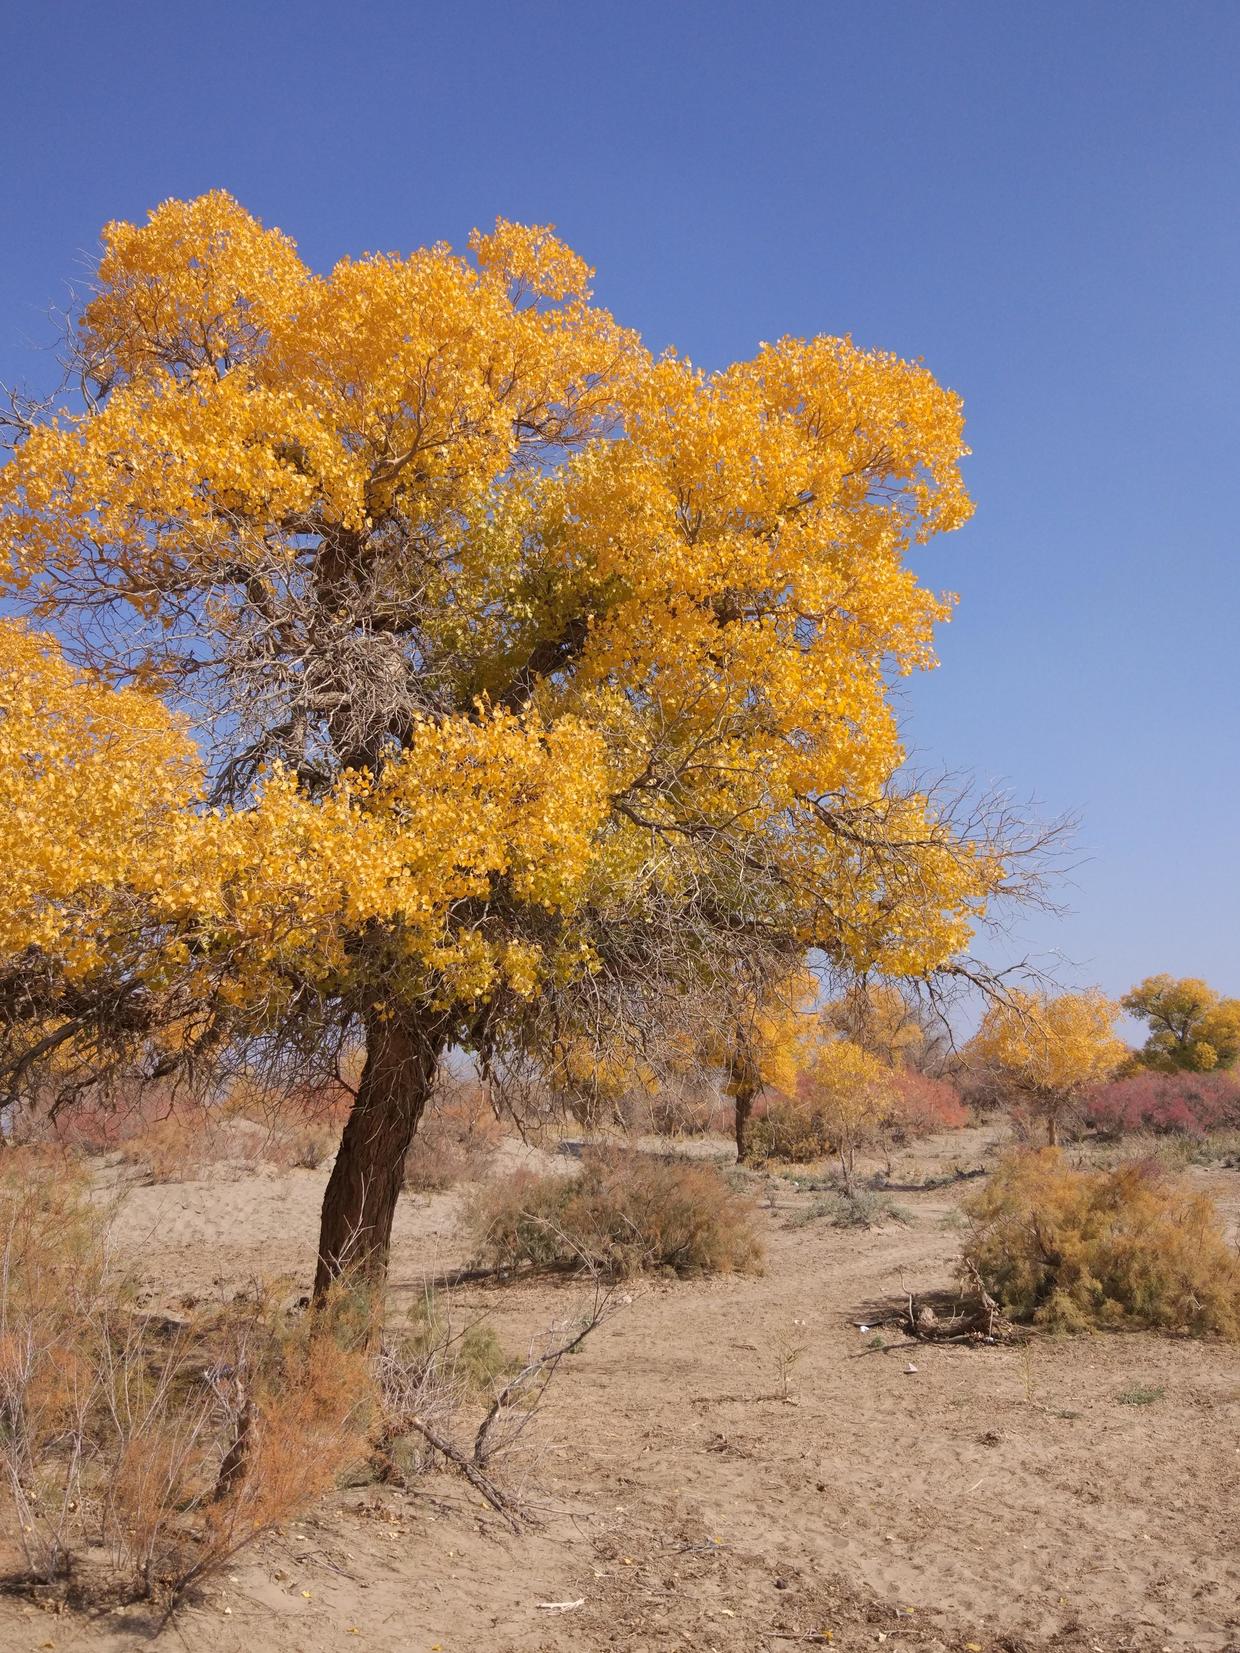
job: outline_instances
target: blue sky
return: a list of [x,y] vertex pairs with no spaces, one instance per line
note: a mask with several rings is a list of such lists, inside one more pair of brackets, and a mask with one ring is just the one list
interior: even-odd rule
[[1025,919],[1012,946],[1065,954],[1061,976],[1119,991],[1155,969],[1199,975],[1240,994],[1237,512],[1232,492],[1240,445],[1240,7],[1231,0],[772,0],[742,3],[379,3],[8,3],[3,6],[6,167],[0,190],[0,378],[48,380],[49,311],[88,264],[103,222],[220,185],[294,236],[314,266],[369,249],[404,250],[506,217],[553,223],[598,269],[597,293],[625,323],[711,367],[750,353],[761,339],[827,331],[920,358],[966,398],[976,519],[924,559],[925,578],[962,594],[936,674],[913,681],[904,698],[909,740],[926,764],[945,762],[1082,817],[1068,917]]

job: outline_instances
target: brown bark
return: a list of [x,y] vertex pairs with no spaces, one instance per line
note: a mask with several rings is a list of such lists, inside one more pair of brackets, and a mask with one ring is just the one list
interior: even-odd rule
[[365,1066],[323,1200],[314,1300],[319,1303],[340,1273],[355,1270],[377,1284],[385,1279],[393,1219],[403,1180],[405,1158],[431,1089],[448,1034],[442,1017],[410,1018],[368,1022]]
[[747,1161],[749,1150],[748,1129],[758,1088],[748,1083],[743,1083],[737,1086],[734,1098],[735,1106],[735,1136],[737,1151],[737,1164],[743,1164]]

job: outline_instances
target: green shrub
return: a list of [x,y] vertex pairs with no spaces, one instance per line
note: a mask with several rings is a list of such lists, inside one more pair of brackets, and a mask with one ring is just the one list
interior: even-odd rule
[[499,1267],[526,1265],[545,1269],[588,1268],[617,1278],[660,1268],[683,1274],[728,1272],[753,1268],[760,1262],[761,1248],[751,1224],[751,1206],[712,1167],[621,1151],[587,1154],[579,1176],[541,1175],[521,1170],[478,1191],[465,1217],[477,1264]]
[[973,1231],[962,1253],[965,1270],[974,1269],[1011,1319],[1067,1330],[1127,1326],[1240,1338],[1240,1260],[1225,1239],[1215,1207],[1207,1198],[1184,1193],[1154,1164],[1129,1162],[1107,1171],[1072,1170],[1058,1150],[1018,1153],[1003,1161],[991,1179],[962,1205]]
[[388,1342],[406,1363],[425,1363],[450,1355],[454,1373],[470,1395],[488,1395],[498,1381],[514,1369],[490,1323],[478,1319],[457,1327],[443,1301],[427,1295],[417,1301],[411,1311],[408,1325],[402,1332],[389,1334]]
[[833,1227],[870,1229],[890,1224],[908,1226],[912,1219],[909,1212],[886,1198],[864,1190],[855,1190],[851,1195],[843,1192],[832,1193],[817,1199],[798,1217],[803,1224],[824,1219]]

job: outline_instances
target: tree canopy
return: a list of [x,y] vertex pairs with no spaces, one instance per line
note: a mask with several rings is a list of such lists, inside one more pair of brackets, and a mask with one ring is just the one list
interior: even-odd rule
[[1120,1007],[1096,990],[1055,995],[1017,989],[989,1005],[978,1032],[968,1046],[968,1058],[976,1065],[992,1070],[1046,1119],[1051,1146],[1056,1143],[1059,1118],[1065,1106],[1082,1091],[1112,1076],[1127,1054],[1113,1027]]
[[1240,1000],[1225,998],[1198,978],[1176,978],[1163,974],[1147,977],[1122,999],[1123,1009],[1148,1024],[1149,1034],[1140,1056],[1142,1064],[1158,1070],[1204,1072],[1233,1066],[1240,1052]]

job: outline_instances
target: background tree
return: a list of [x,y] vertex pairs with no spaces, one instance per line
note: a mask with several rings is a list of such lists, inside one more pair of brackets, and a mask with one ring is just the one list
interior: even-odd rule
[[[844,968],[921,976],[953,964],[992,897],[1024,881],[1003,821],[964,819],[904,783],[887,679],[932,663],[931,631],[950,605],[918,585],[904,553],[967,518],[960,402],[921,367],[838,339],[783,340],[714,375],[670,355],[656,361],[590,297],[588,268],[547,230],[501,222],[460,256],[445,247],[340,262],[326,277],[306,268],[291,241],[218,192],[107,227],[95,287],[74,333],[66,405],[15,413],[12,456],[0,472],[0,563],[5,600],[53,628],[61,648],[15,631],[17,653],[56,678],[89,753],[71,775],[98,841],[131,834],[134,850],[57,881],[30,832],[4,866],[30,917],[7,934],[4,1071],[17,1083],[79,1086],[176,1070],[212,1082],[242,1060],[287,1085],[362,1045],[365,1061],[324,1202],[317,1289],[350,1259],[382,1273],[405,1154],[444,1050],[459,1044],[501,1078],[585,1031],[604,1047],[657,1026],[686,991],[734,1005],[738,983],[776,979],[809,948]],[[154,770],[99,796],[89,777],[108,770],[117,730],[93,710],[108,689],[122,729],[156,730]],[[11,808],[40,788],[53,756],[13,740],[4,755]]]
[[1126,1012],[1147,1023],[1150,1032],[1139,1058],[1142,1065],[1162,1071],[1204,1072],[1233,1066],[1240,1052],[1240,999],[1224,998],[1198,978],[1176,978],[1163,974],[1148,977],[1128,992],[1121,1002]]
[[855,1186],[855,1162],[858,1151],[878,1138],[888,1120],[895,1100],[895,1077],[890,1066],[851,1040],[833,1037],[820,1040],[806,1060],[800,1083],[800,1098],[809,1107],[839,1161],[846,1195],[852,1197]]
[[1125,1047],[1113,1030],[1119,1006],[1094,990],[1051,997],[1041,993],[1012,990],[1005,999],[990,1003],[978,1032],[965,1050],[967,1061],[994,1074],[1045,1120],[1049,1145],[1056,1146],[1062,1113],[1082,1092],[1110,1077],[1124,1059]]
[[710,1066],[723,1071],[726,1092],[734,1103],[734,1126],[738,1165],[746,1162],[750,1152],[749,1129],[756,1100],[769,1088],[792,1095],[796,1088],[802,1044],[808,1033],[817,987],[816,977],[803,967],[771,983],[764,991],[742,992],[719,1019],[719,1026],[712,1027],[709,1015],[699,1030],[698,1055]]

